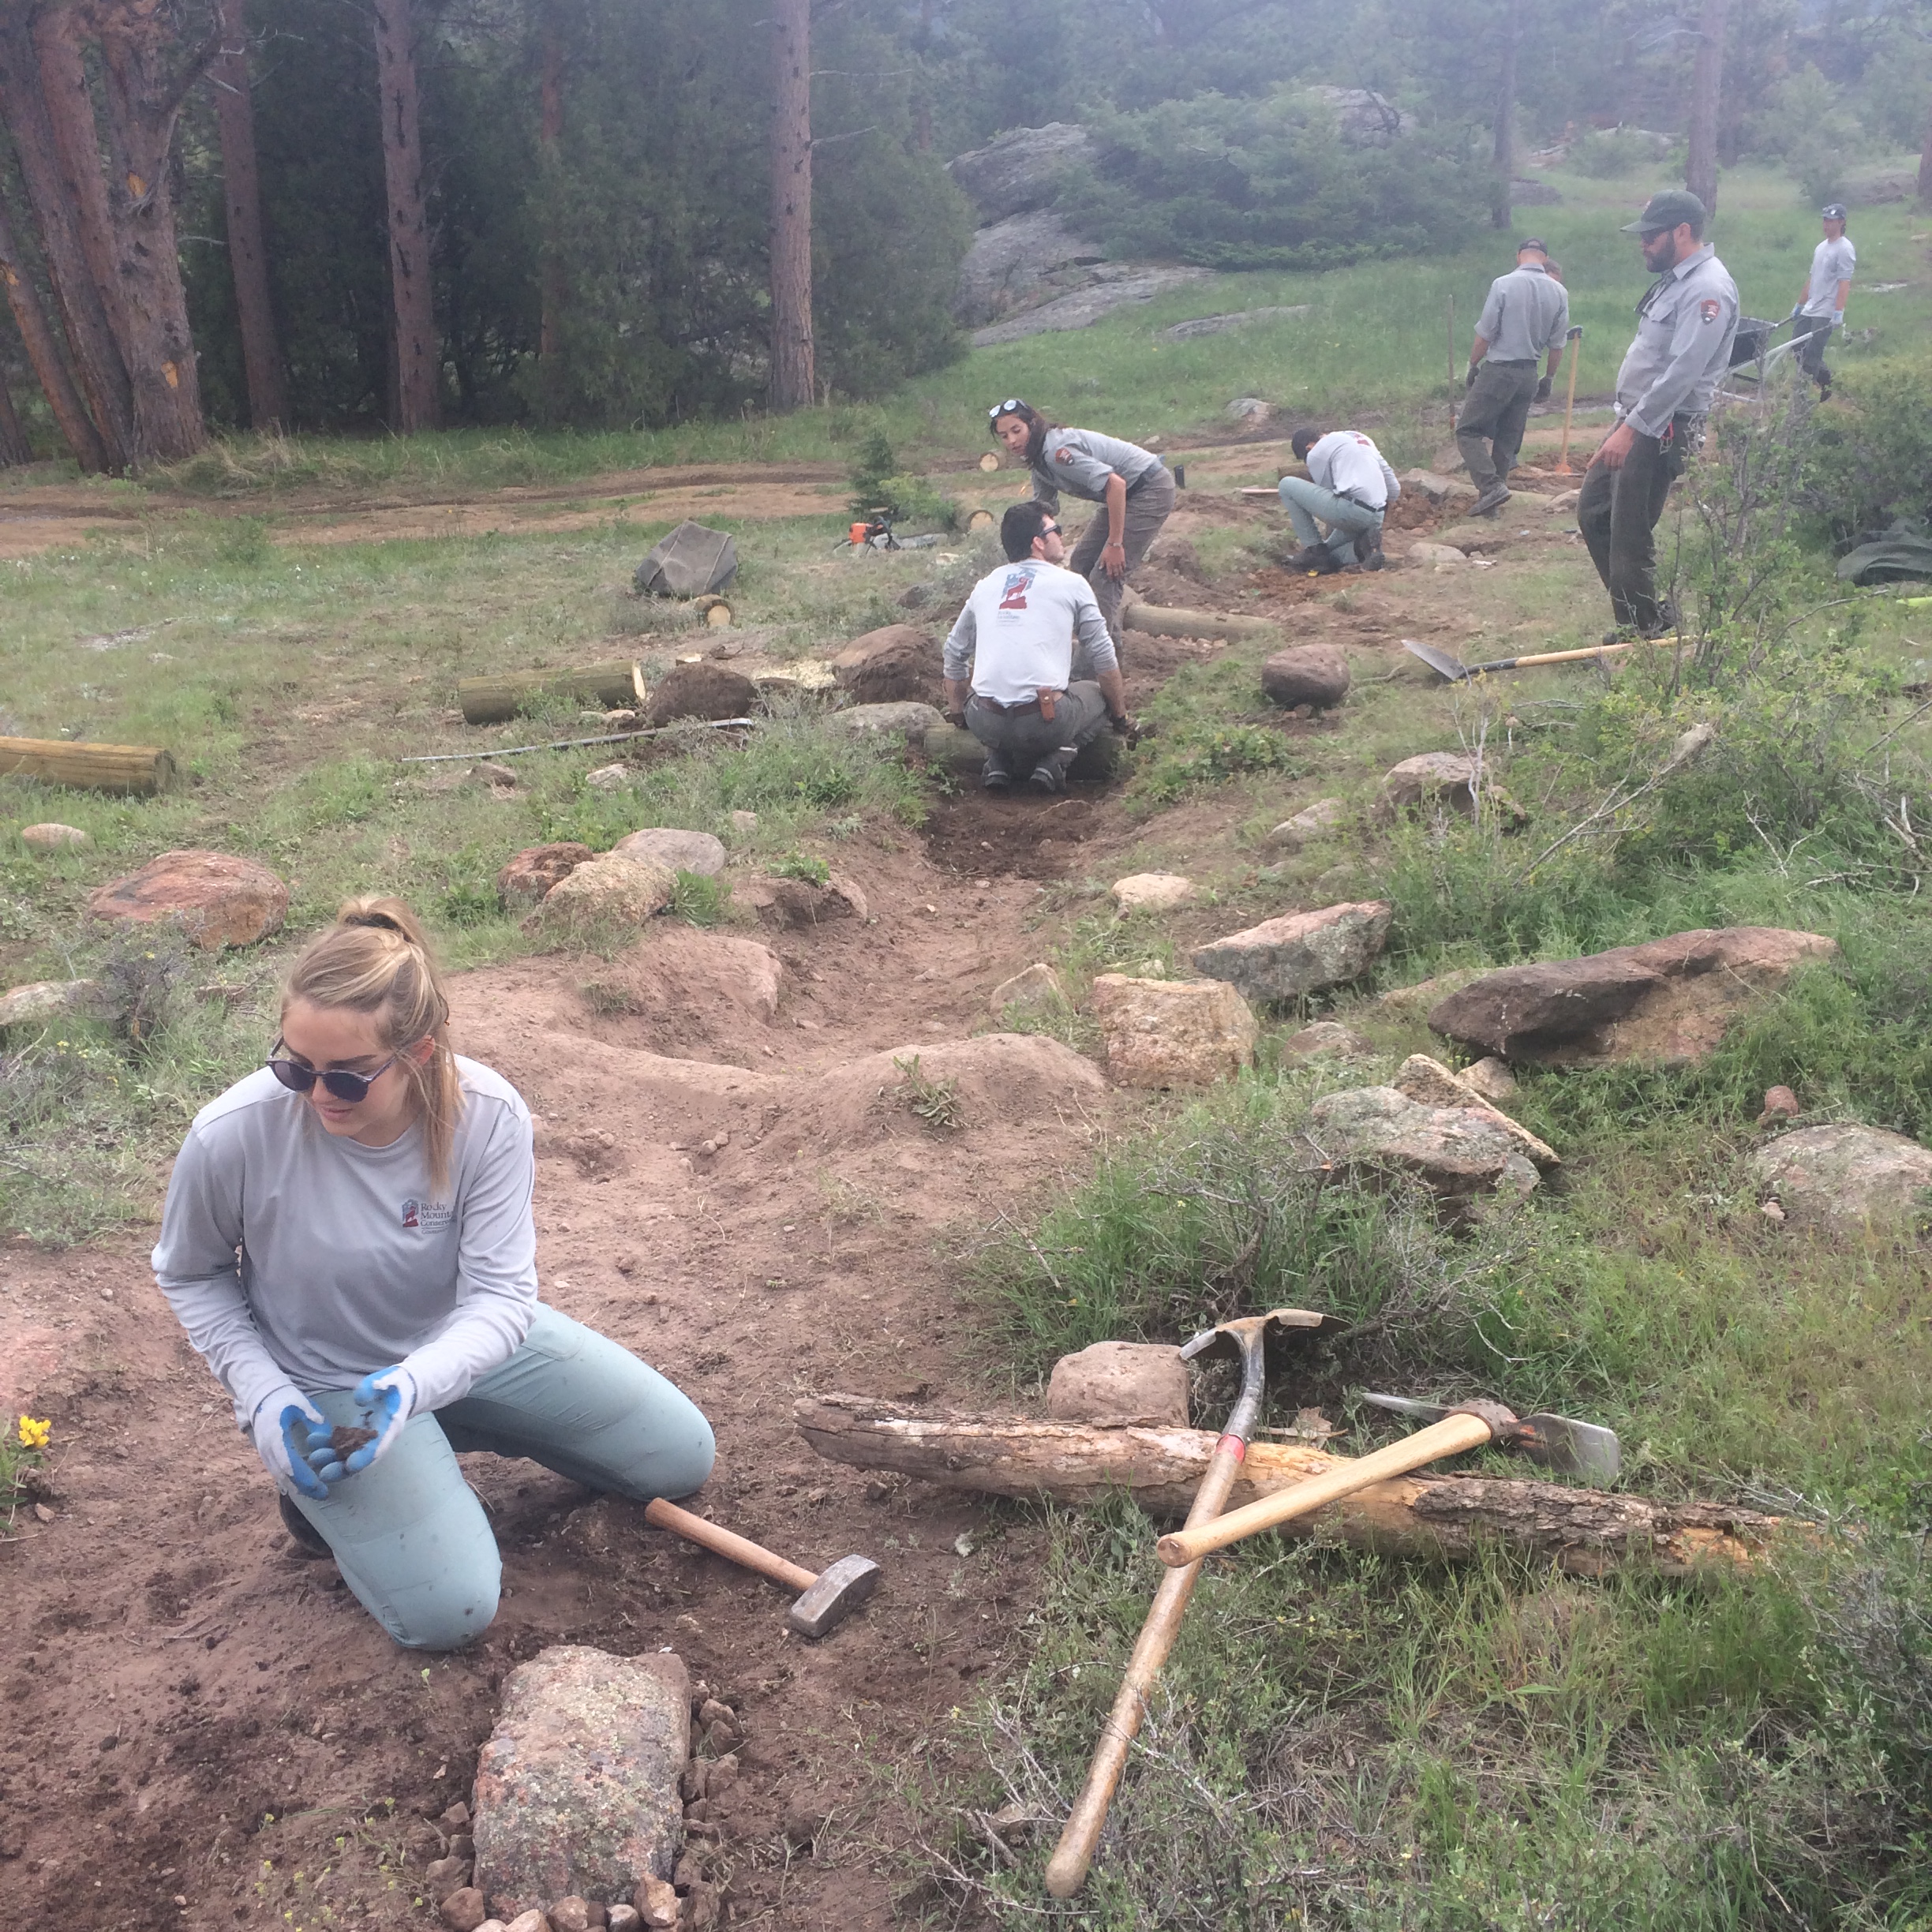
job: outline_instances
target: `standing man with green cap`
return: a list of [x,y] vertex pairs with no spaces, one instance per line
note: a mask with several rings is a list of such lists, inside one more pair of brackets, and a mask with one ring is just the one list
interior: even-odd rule
[[1638,220],[1623,230],[1639,236],[1646,267],[1658,277],[1638,306],[1638,331],[1618,373],[1614,402],[1617,421],[1592,457],[1578,504],[1579,528],[1611,599],[1617,627],[1605,642],[1628,635],[1657,636],[1673,628],[1676,616],[1656,594],[1654,531],[1671,485],[1702,440],[1705,417],[1728,365],[1739,312],[1736,286],[1703,238],[1707,212],[1697,196],[1679,189],[1653,195]]
[[1844,326],[1844,308],[1856,264],[1855,249],[1845,231],[1847,209],[1834,201],[1821,210],[1823,238],[1815,249],[1809,275],[1792,313],[1794,339],[1803,343],[1798,353],[1801,368],[1818,384],[1821,401],[1829,395],[1832,377],[1824,362],[1825,349],[1833,328]]
[[[1506,474],[1521,446],[1530,406],[1541,395],[1547,398],[1561,362],[1568,326],[1568,299],[1563,285],[1548,272],[1548,251],[1541,240],[1529,237],[1518,245],[1515,269],[1493,280],[1475,329],[1466,385],[1470,393],[1456,423],[1455,440],[1478,492],[1473,513],[1492,515],[1511,496]],[[1548,372],[1538,384],[1537,361],[1547,352]]]

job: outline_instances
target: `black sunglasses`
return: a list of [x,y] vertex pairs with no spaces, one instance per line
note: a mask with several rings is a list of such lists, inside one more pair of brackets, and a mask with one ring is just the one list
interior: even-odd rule
[[[368,1075],[344,1069],[322,1072],[294,1060],[275,1057],[275,1049],[272,1047],[266,1064],[280,1084],[290,1091],[305,1095],[311,1091],[319,1079],[327,1093],[344,1103],[354,1104],[365,1100],[375,1081],[400,1057],[399,1052],[391,1054],[379,1067]],[[285,1043],[278,1037],[275,1047],[282,1047]]]

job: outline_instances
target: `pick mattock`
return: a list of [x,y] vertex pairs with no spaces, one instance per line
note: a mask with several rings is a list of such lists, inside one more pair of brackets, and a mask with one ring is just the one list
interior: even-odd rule
[[1600,1484],[1614,1479],[1620,1466],[1620,1447],[1613,1431],[1546,1413],[1520,1419],[1502,1406],[1481,1401],[1447,1407],[1371,1394],[1365,1399],[1381,1406],[1438,1419],[1406,1439],[1339,1469],[1286,1488],[1216,1518],[1160,1537],[1155,1548],[1159,1559],[1187,1574],[1208,1555],[1238,1540],[1312,1513],[1332,1502],[1449,1455],[1493,1443],[1515,1448],[1560,1472],[1587,1473]]
[[878,1563],[860,1555],[847,1555],[816,1574],[722,1527],[661,1499],[653,1499],[646,1507],[646,1521],[801,1593],[787,1612],[787,1624],[799,1634],[814,1639],[827,1634],[873,1593],[883,1574]]
[[1567,340],[1571,352],[1564,422],[1558,462],[1555,466],[1555,474],[1565,476],[1573,474],[1567,460],[1580,353],[1583,331],[1581,326],[1572,326],[1568,331]]
[[[1145,1716],[1148,1696],[1171,1646],[1200,1570],[1198,1564],[1171,1571],[1159,1587],[1106,1724],[1080,1797],[1073,1807],[1046,1874],[1046,1889],[1055,1898],[1071,1898],[1083,1884],[1134,1739]],[[1230,1492],[1260,1410],[1264,1376],[1264,1337],[1270,1326],[1316,1331],[1335,1319],[1298,1309],[1279,1309],[1222,1324],[1196,1334],[1180,1351],[1189,1360],[1226,1338],[1239,1346],[1242,1366],[1241,1391],[1211,1458],[1186,1520],[1189,1527],[1206,1524],[1218,1515]]]

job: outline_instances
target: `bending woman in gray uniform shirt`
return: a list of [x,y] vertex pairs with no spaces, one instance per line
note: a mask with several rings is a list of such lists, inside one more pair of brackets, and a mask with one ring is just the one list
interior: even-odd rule
[[1058,514],[1061,491],[1105,506],[1105,513],[1088,522],[1065,566],[1089,582],[1118,653],[1122,642],[1120,612],[1127,575],[1140,564],[1174,506],[1175,482],[1158,455],[1130,443],[1092,431],[1054,425],[1023,399],[1011,397],[988,411],[992,434],[1013,455],[1023,457],[1032,469],[1035,496]]
[[[268,1061],[197,1114],[174,1166],[153,1263],[158,1282],[277,1486],[283,1524],[301,1544],[335,1559],[351,1591],[400,1645],[439,1650],[470,1642],[490,1623],[497,1607],[501,1563],[486,1517],[455,1459],[458,1450],[528,1457],[588,1486],[639,1499],[687,1495],[710,1473],[713,1432],[690,1399],[630,1352],[539,1302],[534,1255],[533,1134],[528,1108],[506,1080],[450,1049],[447,1002],[420,927],[399,900],[353,900],[297,960],[283,993],[280,1035]],[[334,1428],[360,1425],[374,1435],[353,1449],[331,1442]]]

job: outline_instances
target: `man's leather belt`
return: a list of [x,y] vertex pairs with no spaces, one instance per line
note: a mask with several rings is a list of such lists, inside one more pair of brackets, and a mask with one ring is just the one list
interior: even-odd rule
[[979,693],[973,694],[974,701],[1004,713],[1020,713],[1039,710],[1050,719],[1051,713],[1042,702],[1043,698],[1051,698],[1056,706],[1063,692],[1040,693],[1032,699],[1009,704]]

